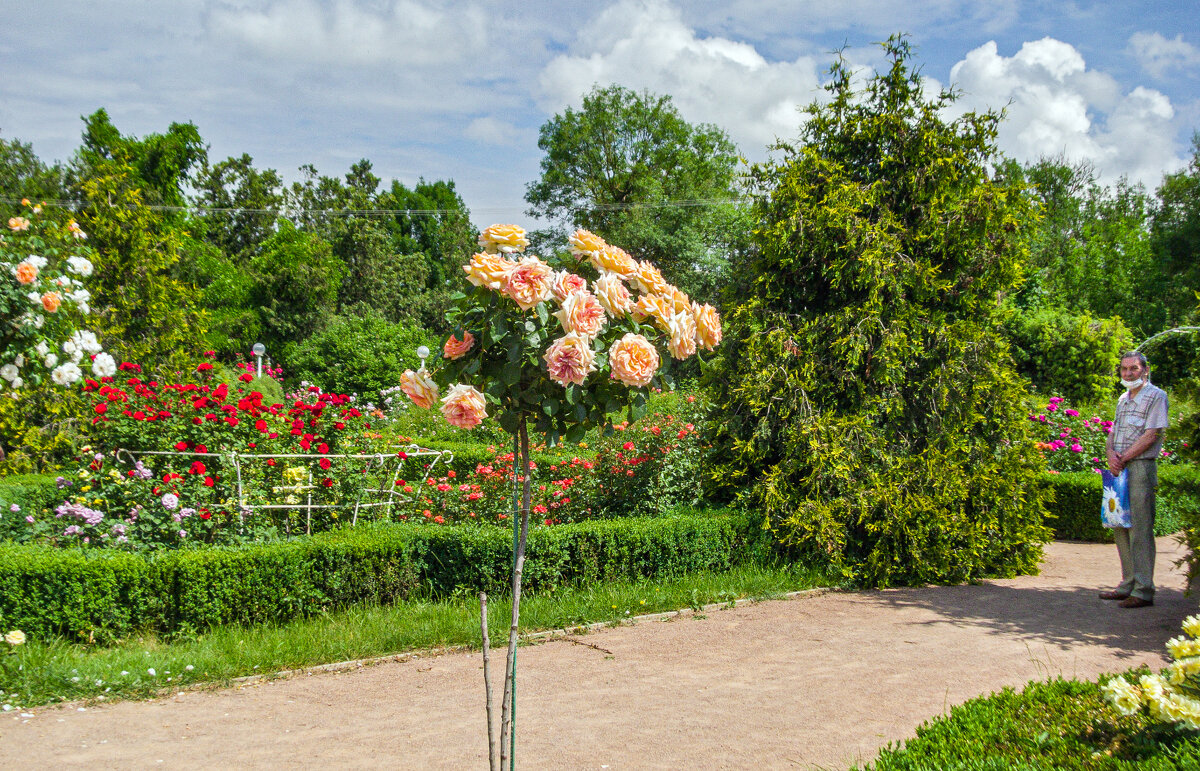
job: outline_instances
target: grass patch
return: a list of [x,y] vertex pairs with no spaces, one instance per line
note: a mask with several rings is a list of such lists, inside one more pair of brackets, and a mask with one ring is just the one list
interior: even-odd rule
[[[442,646],[480,646],[478,598],[464,593],[446,600],[405,602],[389,606],[355,607],[348,610],[279,625],[219,627],[188,641],[169,642],[153,637],[132,638],[105,649],[60,640],[31,640],[0,662],[0,704],[11,710],[82,699],[108,700],[150,697],[163,689],[202,683],[224,684],[232,678]],[[598,622],[615,622],[637,615],[719,603],[772,598],[791,591],[830,585],[824,576],[801,566],[740,565],[724,572],[696,572],[675,577],[560,588],[522,598],[522,632]],[[489,629],[493,647],[504,647],[511,606],[505,597],[489,600]]]

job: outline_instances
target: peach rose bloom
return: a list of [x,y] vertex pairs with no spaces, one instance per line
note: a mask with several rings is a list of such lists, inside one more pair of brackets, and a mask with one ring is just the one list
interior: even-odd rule
[[631,294],[628,289],[617,274],[607,271],[602,271],[601,275],[593,284],[593,291],[602,307],[614,318],[622,317],[631,311],[634,306]]
[[23,285],[27,285],[32,283],[36,280],[38,273],[37,267],[28,262],[22,262],[16,267],[15,272],[16,277],[19,283]]
[[480,424],[487,415],[486,410],[486,401],[483,394],[473,386],[464,384],[456,384],[451,387],[446,396],[442,399],[443,405],[441,410],[447,421],[452,425],[460,428],[471,429]]
[[723,336],[719,313],[710,305],[693,304],[692,308],[696,329],[696,340],[699,346],[706,350],[711,350],[721,343]]
[[462,266],[468,281],[475,286],[480,286],[497,291],[501,290],[509,274],[516,265],[513,261],[494,254],[478,253],[472,256],[468,265]]
[[604,249],[608,246],[604,239],[599,236],[594,234],[587,230],[580,228],[568,238],[572,253],[576,255],[585,255],[590,256]]
[[595,355],[590,346],[590,340],[574,332],[570,332],[563,337],[555,340],[547,350],[544,356],[550,378],[565,387],[570,384],[582,385],[588,375],[595,370]]
[[552,287],[552,292],[556,300],[561,303],[571,294],[576,291],[588,289],[586,280],[582,277],[564,270],[556,273],[554,279]]
[[644,387],[650,383],[659,366],[659,357],[655,348],[644,336],[632,333],[628,333],[614,343],[609,350],[609,362],[611,377],[631,387]]
[[10,229],[17,232],[27,230],[30,226],[30,221],[23,217],[13,217],[8,220],[8,225]]
[[675,287],[671,287],[671,291],[668,296],[672,298],[674,312],[679,313],[685,311],[692,312],[692,302],[689,296],[684,292]]
[[438,386],[430,378],[428,372],[423,367],[416,372],[407,369],[401,376],[401,388],[414,404],[427,410],[437,401],[439,394]]
[[516,302],[521,309],[527,311],[553,296],[552,289],[554,278],[554,272],[552,268],[537,257],[529,256],[519,261],[508,275],[503,288],[504,293]]
[[60,307],[62,299],[62,295],[58,292],[47,292],[41,296],[41,303],[43,307],[47,312],[52,313],[56,312]]
[[607,271],[612,272],[624,279],[628,279],[636,273],[637,263],[629,254],[619,247],[610,245],[600,251],[590,255],[590,263],[599,271]]
[[640,297],[633,309],[633,315],[639,322],[651,317],[655,326],[666,332],[670,331],[671,318],[674,314],[672,302],[658,295],[650,294]]
[[479,237],[479,244],[486,252],[494,254],[498,252],[504,253],[523,252],[530,242],[525,238],[525,230],[515,225],[505,225],[495,224],[485,229]]
[[607,322],[605,311],[594,295],[584,289],[572,293],[564,300],[560,309],[553,314],[562,324],[567,333],[573,332],[590,340],[598,336]]
[[632,277],[633,284],[644,294],[657,294],[670,296],[673,287],[664,279],[661,273],[654,265],[647,261],[637,262],[637,270]]
[[443,350],[446,358],[452,360],[459,359],[473,348],[475,341],[475,337],[468,331],[464,331],[464,338],[460,341],[452,333],[446,342]]
[[669,331],[671,336],[668,346],[668,350],[675,359],[683,360],[696,353],[696,339],[697,329],[694,317],[690,309],[677,313],[672,317]]

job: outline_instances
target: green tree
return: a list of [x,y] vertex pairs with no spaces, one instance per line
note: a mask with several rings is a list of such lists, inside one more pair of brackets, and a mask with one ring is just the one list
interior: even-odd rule
[[302,340],[320,330],[335,312],[339,287],[342,280],[342,268],[327,242],[314,234],[298,230],[287,221],[281,221],[278,232],[264,243],[250,265],[254,280],[249,293],[249,305],[259,314],[263,340],[273,351],[280,351],[289,343]]
[[274,233],[276,217],[284,202],[281,179],[274,169],[257,170],[250,155],[244,154],[239,157],[230,157],[214,166],[203,165],[192,184],[196,191],[192,201],[205,210],[198,213],[195,226],[204,239],[235,260],[247,257]]
[[106,111],[102,108],[84,119],[85,125],[81,144],[72,168],[77,178],[85,179],[95,174],[104,174],[109,165],[114,163],[128,167],[127,174],[144,202],[151,205],[183,206],[186,202],[184,191],[190,173],[206,161],[206,148],[196,126],[191,123],[172,123],[164,134],[149,134],[141,138],[122,135],[113,124]]
[[1193,155],[1187,167],[1179,172],[1167,175],[1157,192],[1157,203],[1152,219],[1151,228],[1153,247],[1162,275],[1170,278],[1162,287],[1168,311],[1168,317],[1164,326],[1174,326],[1196,318],[1196,293],[1200,288],[1200,133],[1193,138]]
[[[27,198],[34,202],[46,200],[59,200],[66,197],[66,173],[61,164],[46,165],[34,152],[32,145],[18,140],[6,140],[0,137],[0,197],[16,199]],[[20,214],[22,206],[18,203],[5,203],[0,205],[4,218]]]
[[636,257],[654,262],[668,280],[690,293],[704,295],[723,282],[730,255],[743,251],[748,233],[746,218],[731,201],[740,197],[737,150],[723,130],[709,124],[692,125],[682,118],[670,98],[613,85],[594,89],[583,98],[582,110],[568,108],[540,127],[539,146],[544,152],[540,179],[527,186],[528,215],[549,219],[559,228],[555,236],[561,241],[571,229],[583,227],[625,248]]
[[766,523],[793,552],[868,585],[964,580],[1035,569],[1048,531],[1042,523],[1042,504],[1036,483],[1041,462],[1030,439],[1023,382],[1012,368],[996,298],[1015,289],[1023,274],[1029,205],[1020,185],[989,176],[999,115],[969,113],[948,124],[941,115],[953,96],[945,91],[926,102],[924,82],[910,66],[911,50],[903,37],[884,44],[891,65],[856,92],[850,68],[840,59],[833,65],[828,104],[812,104],[799,143],[778,146],[779,157],[753,170],[757,191],[755,245],[727,321],[726,344],[709,380],[724,435],[718,437],[716,478],[723,484],[746,485],[744,504],[766,515]]

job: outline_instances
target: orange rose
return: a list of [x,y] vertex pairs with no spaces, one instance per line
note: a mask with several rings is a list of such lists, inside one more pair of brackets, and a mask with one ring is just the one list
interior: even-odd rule
[[428,372],[423,367],[416,372],[407,369],[401,376],[401,390],[418,406],[428,410],[437,401],[439,394],[439,389],[429,376]]
[[576,333],[570,332],[564,336],[554,341],[544,355],[549,377],[565,387],[571,383],[582,385],[588,374],[596,370],[595,355],[590,346],[590,340]]
[[585,279],[577,275],[564,270],[556,273],[552,287],[552,291],[555,298],[561,303],[573,292],[587,289],[587,283]]
[[673,305],[673,309],[676,314],[684,311],[692,312],[692,302],[687,294],[678,288],[671,286],[671,292],[667,295],[672,299]]
[[696,337],[697,329],[694,317],[690,309],[672,315],[669,332],[671,336],[668,345],[668,349],[673,357],[680,360],[686,359],[696,352]]
[[619,247],[609,245],[603,249],[590,255],[590,263],[599,271],[610,271],[627,280],[636,273],[637,263],[629,254]]
[[41,303],[44,309],[50,313],[54,313],[60,308],[62,297],[59,292],[47,292],[41,296]]
[[442,399],[443,405],[441,410],[447,421],[452,425],[460,428],[471,429],[480,424],[483,418],[487,417],[486,408],[486,402],[483,394],[473,386],[462,384],[456,384],[451,387],[446,396]]
[[632,277],[633,283],[645,294],[655,294],[670,295],[672,287],[663,277],[661,273],[654,265],[647,261],[638,262],[636,271]]
[[22,262],[16,267],[15,272],[16,277],[19,283],[23,285],[27,285],[32,283],[36,280],[38,273],[37,267],[28,262]]
[[503,288],[504,292],[520,306],[523,310],[527,311],[553,296],[552,291],[554,272],[552,268],[537,257],[530,256],[522,259],[508,275]]
[[650,294],[640,297],[633,309],[633,316],[641,322],[647,318],[652,318],[655,325],[665,332],[670,332],[671,319],[674,314],[672,302],[658,295]]
[[516,263],[498,255],[483,253],[473,255],[468,265],[462,266],[469,282],[475,286],[480,286],[500,291]]
[[631,387],[644,387],[650,383],[659,366],[659,356],[653,345],[642,335],[628,333],[609,348],[609,363],[611,371],[611,377]]
[[485,229],[479,237],[479,244],[486,252],[494,254],[498,252],[506,253],[521,252],[529,245],[529,241],[525,238],[525,230],[515,225],[502,225],[496,224]]
[[476,338],[468,331],[464,331],[464,337],[460,342],[452,333],[444,346],[444,354],[447,359],[454,360],[459,359],[472,349]]
[[608,246],[604,239],[582,228],[576,231],[569,238],[569,244],[573,254],[590,256],[604,249]]
[[606,323],[605,311],[595,296],[584,289],[571,293],[563,302],[561,309],[555,312],[554,316],[559,319],[565,331],[569,333],[573,332],[589,340],[598,336]]
[[634,305],[630,292],[617,274],[607,271],[602,271],[601,276],[593,284],[593,290],[598,300],[605,310],[614,318],[622,317],[628,313]]
[[8,220],[8,227],[14,231],[22,231],[27,230],[30,226],[30,222],[27,218],[21,217],[13,217]]
[[715,308],[707,304],[703,305],[693,304],[692,309],[695,321],[697,345],[706,350],[711,350],[721,343],[723,334],[719,315]]

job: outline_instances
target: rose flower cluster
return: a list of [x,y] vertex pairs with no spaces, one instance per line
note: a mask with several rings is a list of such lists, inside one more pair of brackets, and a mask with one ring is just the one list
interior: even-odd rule
[[[581,265],[588,264],[598,275],[593,281],[569,270],[558,270],[535,255],[519,256],[528,244],[524,231],[515,225],[494,225],[484,230],[479,239],[483,251],[472,256],[463,269],[470,284],[490,290],[512,301],[523,312],[531,314],[543,303],[548,303],[560,333],[550,341],[541,357],[547,377],[562,386],[584,386],[593,374],[606,368],[607,376],[631,388],[647,387],[660,369],[660,353],[644,333],[628,332],[607,345],[606,367],[600,368],[594,343],[610,323],[626,319],[653,326],[661,335],[670,356],[681,361],[701,350],[713,350],[722,340],[719,313],[710,305],[693,302],[686,293],[666,281],[657,267],[647,261],[638,261],[622,249],[585,230],[579,229],[569,238],[571,252]],[[442,399],[442,413],[455,427],[472,428],[487,416],[485,396],[471,385],[454,384]],[[416,405],[429,409],[439,398],[439,389],[425,368],[403,373],[401,386]],[[460,339],[452,334],[442,350],[446,360],[457,360],[471,353],[479,343],[477,335],[485,330],[465,331]]]

